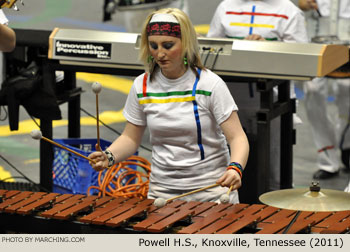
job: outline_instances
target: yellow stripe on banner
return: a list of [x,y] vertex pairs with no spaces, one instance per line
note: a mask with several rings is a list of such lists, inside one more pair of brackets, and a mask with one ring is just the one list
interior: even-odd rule
[[75,75],[77,79],[82,80],[89,83],[98,82],[100,83],[102,87],[121,92],[121,93],[128,94],[132,85],[133,81],[129,79],[117,77],[115,76],[102,74],[84,73],[79,72]]
[[231,22],[230,25],[232,26],[236,26],[251,27],[269,28],[273,28],[275,27],[274,25],[262,24],[258,24],[242,23],[237,23]]
[[0,180],[7,179],[6,180],[6,182],[14,182],[15,180],[13,178],[9,179],[6,178],[8,178],[12,177],[12,174],[9,172],[5,170],[4,169],[0,164]]
[[139,101],[140,104],[159,103],[167,103],[180,102],[184,102],[191,101],[195,100],[195,97],[191,97],[193,96],[189,97],[181,98],[176,98],[160,99],[144,99]]

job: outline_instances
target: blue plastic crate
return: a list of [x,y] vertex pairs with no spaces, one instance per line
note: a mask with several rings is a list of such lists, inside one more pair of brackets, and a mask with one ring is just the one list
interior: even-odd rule
[[[54,150],[53,173],[53,192],[67,194],[65,193],[80,194],[86,194],[89,187],[93,185],[98,187],[98,176],[99,172],[97,172],[89,165],[89,161],[57,146],[53,146]],[[87,157],[91,153],[96,150],[95,147],[98,139],[55,139],[54,141]],[[101,149],[106,149],[111,143],[100,138]],[[92,193],[97,193],[97,190],[91,190]],[[130,167],[135,169],[137,167]]]

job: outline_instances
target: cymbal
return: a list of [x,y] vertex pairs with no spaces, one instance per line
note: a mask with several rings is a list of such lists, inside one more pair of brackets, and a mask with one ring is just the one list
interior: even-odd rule
[[328,189],[311,190],[311,187],[309,188],[285,189],[281,190],[273,191],[262,194],[258,199],[264,204],[278,208],[301,211],[315,211],[319,212],[324,211],[341,211],[350,210],[350,193],[334,190]]

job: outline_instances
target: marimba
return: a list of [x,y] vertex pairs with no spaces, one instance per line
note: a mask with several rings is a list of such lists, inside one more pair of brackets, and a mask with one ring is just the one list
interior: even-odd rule
[[[56,233],[58,226],[64,227],[64,233],[74,233],[73,229],[68,228],[70,223],[84,228],[80,232],[96,233],[101,232],[124,233],[159,233],[194,234],[229,234],[238,233],[268,234],[281,233],[286,228],[297,211],[281,209],[261,204],[219,204],[212,202],[189,202],[178,200],[169,203],[161,208],[154,207],[152,199],[126,198],[120,198],[65,194],[23,191],[11,190],[13,191],[0,190],[0,228],[2,232],[21,230],[21,226],[27,228],[26,232],[34,231],[34,228],[49,226],[50,232]],[[350,225],[350,211],[328,212],[311,212],[303,211],[297,220],[289,229],[288,233],[349,233]],[[43,233],[42,229],[36,232]],[[33,222],[28,222],[29,218]]]

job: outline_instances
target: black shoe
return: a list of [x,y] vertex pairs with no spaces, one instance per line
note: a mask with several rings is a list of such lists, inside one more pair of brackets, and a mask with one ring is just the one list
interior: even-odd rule
[[333,173],[322,170],[320,170],[316,171],[313,175],[313,178],[316,179],[329,179],[337,175],[338,175],[339,172],[337,172]]

